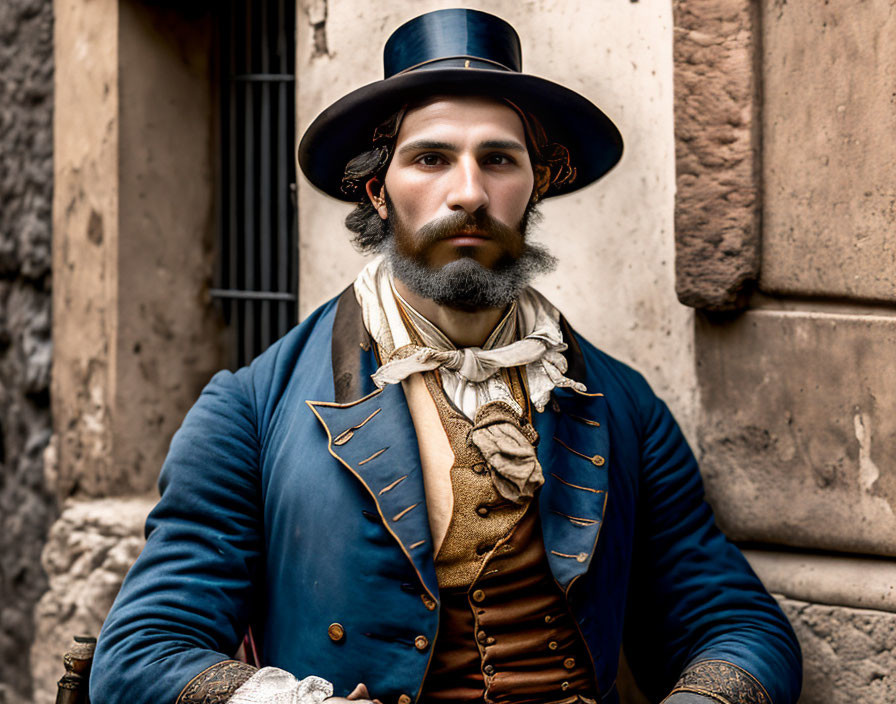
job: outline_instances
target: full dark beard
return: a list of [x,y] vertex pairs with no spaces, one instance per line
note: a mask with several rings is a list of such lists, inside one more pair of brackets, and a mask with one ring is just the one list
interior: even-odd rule
[[[516,230],[485,216],[475,218],[465,213],[449,216],[421,228],[413,238],[421,247],[415,255],[408,255],[400,251],[396,243],[396,226],[391,215],[387,222],[388,238],[382,250],[392,267],[393,274],[418,295],[445,306],[465,310],[474,310],[503,307],[514,301],[535,275],[552,271],[556,265],[556,259],[543,246],[526,241],[526,232],[534,210],[530,204]],[[499,241],[508,241],[510,235],[523,243],[514,247],[520,253],[514,257],[508,250],[493,268],[486,268],[470,256],[464,256],[464,248],[459,249],[462,257],[437,269],[426,266],[424,253],[426,243],[459,233],[475,224],[476,228],[488,234]],[[390,214],[396,211],[388,204]]]

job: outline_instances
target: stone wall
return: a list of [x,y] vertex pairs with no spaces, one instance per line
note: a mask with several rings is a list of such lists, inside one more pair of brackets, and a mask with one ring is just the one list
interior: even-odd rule
[[806,666],[801,704],[847,703],[888,704],[896,694],[893,656],[896,603],[896,428],[890,411],[896,398],[896,255],[892,235],[896,221],[892,164],[896,162],[893,86],[896,79],[896,17],[891,0],[844,4],[777,0],[676,0],[677,280],[680,299],[704,310],[696,317],[695,342],[699,396],[697,435],[707,494],[727,535],[754,547],[748,557],[768,587],[779,594],[801,642]]
[[31,611],[47,584],[38,560],[55,508],[44,477],[43,454],[50,438],[49,390],[51,350],[50,317],[50,285],[51,206],[53,179],[52,128],[53,98],[53,16],[51,0],[4,0],[0,5],[0,557],[0,702],[27,701],[31,690],[28,674],[28,647],[33,635]]

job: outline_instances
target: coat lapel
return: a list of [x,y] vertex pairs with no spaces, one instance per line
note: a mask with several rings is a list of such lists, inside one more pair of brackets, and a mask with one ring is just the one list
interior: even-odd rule
[[364,326],[353,290],[350,286],[340,297],[334,322],[332,348],[334,401],[305,401],[326,430],[329,453],[362,483],[370,494],[385,528],[397,541],[402,551],[410,561],[430,596],[436,600],[437,585],[433,562],[433,545],[426,504],[418,442],[403,390],[400,385],[390,385],[381,390],[376,389],[369,377],[377,367],[375,348]]
[[[584,393],[558,388],[553,393],[552,405],[533,419],[540,438],[537,456],[545,474],[545,483],[540,493],[539,504],[543,536],[549,565],[558,583],[567,593],[573,581],[587,571],[594,554],[604,517],[608,493],[610,449],[606,400],[602,393]],[[565,338],[571,338],[572,332],[564,330]]]

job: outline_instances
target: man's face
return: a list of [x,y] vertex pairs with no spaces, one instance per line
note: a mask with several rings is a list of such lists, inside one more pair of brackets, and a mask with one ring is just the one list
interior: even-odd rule
[[380,216],[389,219],[397,253],[435,271],[462,258],[470,258],[489,271],[520,258],[524,251],[522,225],[533,192],[534,178],[521,119],[514,110],[503,103],[479,97],[438,97],[406,113],[397,136],[394,154],[384,180],[389,203],[376,205]]

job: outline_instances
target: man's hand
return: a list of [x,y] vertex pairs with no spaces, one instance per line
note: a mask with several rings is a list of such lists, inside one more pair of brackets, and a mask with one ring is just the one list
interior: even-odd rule
[[359,683],[354,689],[346,698],[334,697],[329,698],[323,701],[334,704],[344,704],[347,702],[354,702],[357,704],[383,704],[377,699],[371,699],[365,683]]

